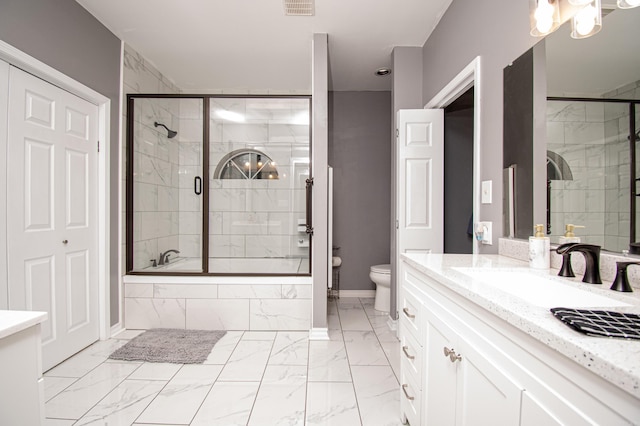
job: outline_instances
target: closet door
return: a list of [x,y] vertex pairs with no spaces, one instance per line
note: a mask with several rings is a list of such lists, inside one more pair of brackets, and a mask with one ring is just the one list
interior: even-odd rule
[[[4,129],[0,133],[0,170],[7,171],[7,135],[5,129],[7,129],[8,96],[9,66],[7,62],[0,60],[0,129]],[[8,309],[7,265],[7,261],[6,204],[3,204],[4,208],[0,208],[0,309]],[[0,202],[5,203],[6,199],[6,173],[0,173]]]
[[97,340],[99,336],[97,262],[97,127],[98,107],[16,68],[11,67],[9,81],[7,193],[7,218],[9,309],[46,311],[49,318],[42,324],[43,368],[47,370]]

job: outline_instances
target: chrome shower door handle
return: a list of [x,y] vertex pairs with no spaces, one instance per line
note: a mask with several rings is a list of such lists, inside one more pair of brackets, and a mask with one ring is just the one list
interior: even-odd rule
[[200,176],[196,176],[194,179],[194,192],[196,195],[200,195],[202,192],[202,180]]

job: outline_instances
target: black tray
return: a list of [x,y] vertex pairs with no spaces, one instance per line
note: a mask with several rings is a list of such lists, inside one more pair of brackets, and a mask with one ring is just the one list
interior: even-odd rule
[[550,309],[554,316],[570,327],[578,331],[588,335],[640,340],[640,315],[634,314],[597,310],[575,309],[558,307]]

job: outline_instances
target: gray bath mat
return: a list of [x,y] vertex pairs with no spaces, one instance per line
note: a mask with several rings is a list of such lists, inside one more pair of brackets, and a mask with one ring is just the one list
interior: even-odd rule
[[139,361],[163,363],[194,364],[201,364],[206,360],[216,342],[225,335],[227,331],[188,330],[177,329],[151,329],[134,338],[110,355],[110,359],[133,361]]

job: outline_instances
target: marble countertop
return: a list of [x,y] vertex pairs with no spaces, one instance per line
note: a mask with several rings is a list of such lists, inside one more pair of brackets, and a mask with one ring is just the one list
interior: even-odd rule
[[0,338],[4,338],[47,320],[47,312],[27,311],[0,310]]
[[[556,276],[558,271],[553,269],[540,271],[530,269],[528,263],[499,255],[412,254],[406,254],[402,257],[409,264],[426,275],[444,284],[453,291],[505,321],[639,399],[640,397],[640,341],[612,338],[587,336],[570,328],[553,316],[547,307],[538,306],[489,284],[472,274],[464,274],[465,268],[475,268],[516,271],[548,279],[559,285],[572,287],[628,304],[628,306],[604,307],[600,309],[640,314],[640,292],[622,293],[609,290],[611,283],[603,281],[602,285],[581,283],[581,276],[574,278],[565,278]],[[598,309],[596,306],[584,309]]]

